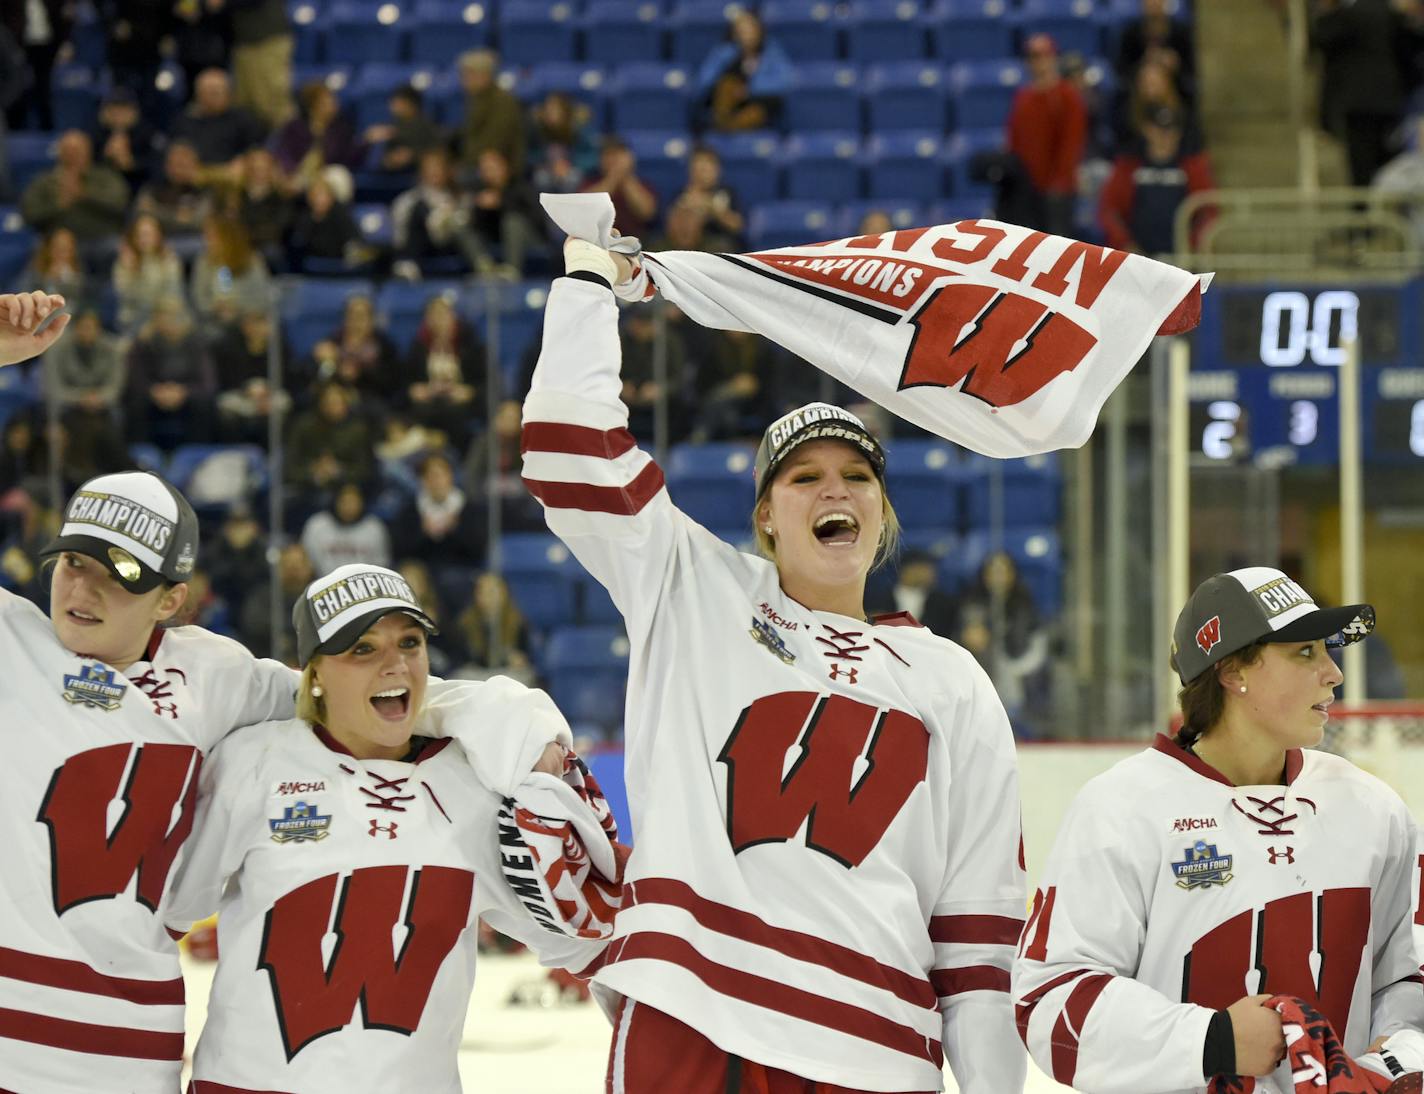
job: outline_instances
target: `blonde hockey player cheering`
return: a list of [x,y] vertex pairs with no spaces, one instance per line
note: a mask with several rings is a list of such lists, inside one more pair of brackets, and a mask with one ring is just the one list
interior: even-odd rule
[[607,1081],[613,1093],[935,1091],[947,1057],[965,1094],[1009,1094],[1021,1090],[1026,1066],[1005,989],[1025,903],[1012,731],[989,681],[968,653],[903,617],[867,621],[862,604],[867,572],[895,540],[896,522],[886,494],[884,449],[855,416],[833,406],[812,403],[769,426],[756,459],[755,530],[767,559],[738,552],[680,512],[668,496],[659,467],[633,442],[621,396],[617,309],[611,286],[629,280],[629,261],[580,240],[565,245],[569,275],[555,282],[548,301],[542,353],[524,409],[524,476],[553,529],[609,591],[624,616],[632,645],[625,727],[627,778],[636,835],[625,902],[596,990],[621,997]]
[[1182,682],[1183,729],[1090,782],[1079,794],[1061,827],[1023,935],[1013,983],[1020,1032],[1037,1062],[1063,1083],[1091,1094],[1162,1094],[1212,1089],[1293,1093],[1282,1022],[1271,996],[1294,996],[1329,1021],[1347,1054],[1360,1055],[1378,1038],[1424,1023],[1424,996],[1411,935],[1415,824],[1403,803],[1389,788],[1341,758],[1308,749],[1320,742],[1334,690],[1343,678],[1326,648],[1361,639],[1374,627],[1374,611],[1368,604],[1320,610],[1302,587],[1278,570],[1258,566],[1216,575],[1197,587],[1174,625],[1173,664]]

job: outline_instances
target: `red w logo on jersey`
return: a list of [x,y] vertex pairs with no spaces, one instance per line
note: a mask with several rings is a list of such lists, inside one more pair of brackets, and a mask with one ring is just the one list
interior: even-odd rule
[[1204,654],[1210,654],[1211,650],[1221,639],[1219,616],[1214,616],[1196,631],[1196,642]]
[[[1248,993],[1247,976],[1253,969],[1260,973],[1260,983],[1248,992],[1293,995],[1317,1007],[1343,1039],[1345,1035],[1352,1000],[1370,928],[1370,889],[1363,887],[1324,890],[1321,894],[1304,892],[1270,901],[1261,910],[1245,910],[1214,928],[1193,945],[1184,965],[1183,1001],[1221,1010]],[[1319,967],[1319,986],[1312,966]]]
[[37,817],[50,831],[53,900],[57,915],[86,901],[118,897],[137,873],[136,900],[153,911],[159,907],[170,869],[193,824],[201,753],[190,745],[149,743],[144,745],[116,744],[76,754],[56,770]]
[[[411,872],[405,865],[357,868],[344,881],[336,874],[316,879],[281,897],[267,914],[258,966],[269,973],[277,1017],[289,1062],[310,1041],[349,1025],[359,1003],[364,1025],[410,1035],[418,1026],[437,973],[468,923],[475,875],[466,870],[431,866]],[[333,903],[339,909],[331,929],[336,939],[328,961],[323,954],[323,939],[332,920]],[[406,933],[398,946],[392,936],[398,926]]]
[[921,721],[898,710],[883,711],[841,695],[822,696],[811,692],[787,692],[760,698],[744,711],[718,758],[728,766],[727,795],[728,830],[735,852],[760,843],[791,840],[806,822],[806,844],[848,867],[858,866],[877,844],[915,787],[926,777],[929,733]]

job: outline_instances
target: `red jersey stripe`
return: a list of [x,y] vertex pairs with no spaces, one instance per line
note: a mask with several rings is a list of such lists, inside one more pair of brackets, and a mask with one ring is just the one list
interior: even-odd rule
[[1052,1039],[1052,1068],[1055,1079],[1068,1087],[1074,1084],[1081,1033],[1090,1009],[1112,978],[1111,974],[1101,973],[1085,977],[1073,988],[1055,1024]]
[[932,969],[930,980],[938,996],[943,998],[970,991],[985,990],[1008,992],[1010,988],[1010,975],[1008,970],[994,966],[979,965],[959,968]]
[[903,972],[849,948],[802,932],[773,926],[751,913],[701,897],[685,882],[664,878],[645,878],[632,883],[625,892],[625,908],[640,904],[666,904],[686,910],[701,924],[711,930],[770,949],[789,957],[829,969],[841,975],[890,992],[908,1003],[928,1009],[935,1007],[935,993],[926,979]]
[[523,481],[531,494],[549,507],[634,516],[663,488],[664,479],[661,467],[650,461],[632,481],[620,487],[540,480],[525,477]]
[[1023,926],[1023,919],[989,915],[934,916],[930,922],[930,936],[932,941],[938,943],[990,944],[1016,945]]
[[625,428],[604,431],[580,425],[541,421],[532,421],[523,426],[521,436],[521,453],[544,452],[600,457],[612,460],[636,447],[636,441],[629,430]]
[[0,1008],[0,1037],[95,1055],[166,1061],[182,1061],[184,1034],[106,1026],[30,1014],[6,1008]]
[[937,1069],[943,1067],[943,1052],[940,1041],[872,1011],[708,960],[685,939],[670,934],[644,931],[621,939],[609,963],[636,960],[666,961],[692,973],[710,989],[722,995],[774,1011],[877,1044],[933,1064]]
[[1061,974],[1028,993],[1016,1007],[1016,1018],[1021,1039],[1027,1044],[1028,1029],[1033,1011],[1045,996],[1057,988],[1078,978],[1090,975],[1090,970],[1078,969]]
[[186,1094],[285,1094],[285,1092],[251,1090],[247,1088],[239,1088],[204,1080],[191,1080],[188,1086]]
[[99,973],[83,962],[37,955],[0,946],[0,977],[51,987],[120,999],[143,1005],[184,1005],[184,983],[181,977],[163,981],[154,981],[114,977]]

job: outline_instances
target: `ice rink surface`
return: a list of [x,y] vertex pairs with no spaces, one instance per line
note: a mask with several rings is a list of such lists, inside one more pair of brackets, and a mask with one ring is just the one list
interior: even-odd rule
[[[510,1006],[510,994],[525,988],[537,995],[545,974],[530,956],[481,955],[460,1057],[460,1067],[465,1094],[603,1094],[610,1026],[593,1003],[548,1006]],[[190,1056],[206,1012],[206,1002],[215,964],[185,959],[184,968],[188,994],[188,1051]],[[1047,1094],[1069,1090],[1040,1073],[1030,1062],[1025,1094]],[[958,1091],[946,1068],[946,1091]]]

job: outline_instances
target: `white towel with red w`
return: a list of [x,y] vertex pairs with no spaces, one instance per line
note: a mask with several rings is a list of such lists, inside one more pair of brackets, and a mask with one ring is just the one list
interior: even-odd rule
[[[1196,325],[1210,275],[1193,274],[1155,260],[983,218],[739,255],[681,251],[642,253],[643,267],[658,291],[700,325],[762,334],[899,416],[974,451],[1005,459],[1083,444],[1091,433],[1101,407],[1158,334],[1183,333]],[[551,217],[568,235],[636,254],[636,243],[613,235],[613,207],[608,194],[545,195],[540,200]]]

